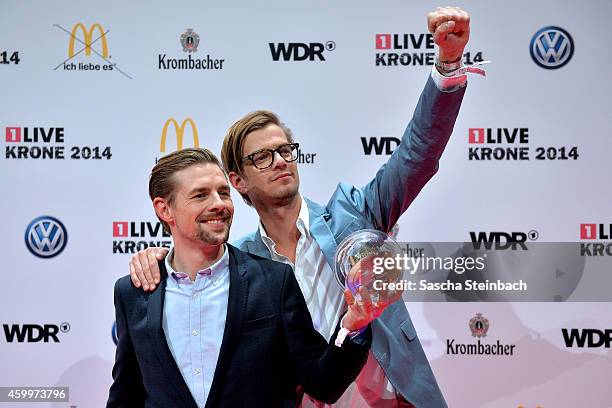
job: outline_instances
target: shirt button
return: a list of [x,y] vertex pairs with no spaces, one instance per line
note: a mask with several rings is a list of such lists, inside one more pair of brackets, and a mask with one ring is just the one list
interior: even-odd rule
[[196,293],[192,295],[193,299],[197,299],[198,298],[198,294]]
[[192,332],[193,336],[197,336],[199,333],[199,331],[197,330],[193,330]]
[[201,370],[198,368],[197,367],[194,371],[193,370],[194,374],[200,374]]

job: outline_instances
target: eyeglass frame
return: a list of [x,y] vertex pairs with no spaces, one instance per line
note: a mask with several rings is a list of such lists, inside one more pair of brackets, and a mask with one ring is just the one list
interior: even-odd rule
[[[275,149],[260,149],[242,158],[242,164],[244,164],[249,160],[253,166],[258,169],[261,170],[267,169],[273,165],[277,153],[287,163],[296,161],[299,157],[299,155],[296,155],[296,158],[292,160],[288,160],[283,157],[279,150],[287,146],[294,146],[297,151],[299,148],[299,143],[296,142],[292,143],[286,143],[279,146]],[[254,156],[265,151],[269,151],[272,155],[272,161],[268,166],[261,168],[256,165],[254,161]]]

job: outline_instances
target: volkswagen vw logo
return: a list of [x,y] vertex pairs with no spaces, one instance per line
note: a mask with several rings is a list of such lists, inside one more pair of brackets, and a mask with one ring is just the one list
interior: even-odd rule
[[117,347],[118,343],[118,339],[116,322],[113,322],[112,328],[111,330],[111,334],[113,342]]
[[574,43],[572,38],[569,33],[560,27],[552,26],[548,26],[541,29],[535,33],[531,40],[530,47],[531,56],[535,63],[541,67],[547,69],[555,69],[560,68],[568,63],[573,56],[574,48]]
[[28,226],[25,233],[25,239],[26,245],[30,252],[36,256],[42,258],[50,258],[56,256],[63,251],[66,245],[68,238],[67,232],[65,226],[56,218],[48,216],[42,216],[33,220]]

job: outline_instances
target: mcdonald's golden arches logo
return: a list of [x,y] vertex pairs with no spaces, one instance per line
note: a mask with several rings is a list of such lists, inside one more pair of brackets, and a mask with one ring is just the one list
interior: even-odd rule
[[174,127],[176,136],[177,146],[177,150],[183,149],[184,132],[187,124],[189,124],[192,130],[193,139],[194,147],[199,148],[199,141],[197,128],[194,122],[191,118],[187,118],[179,125],[177,121],[173,118],[169,118],[165,123],[163,127],[162,132],[160,146],[160,152],[166,152],[166,142],[168,130],[171,124]]
[[[88,31],[82,23],[78,23],[73,26],[71,33],[69,42],[68,55],[71,59],[75,54],[75,41],[77,41],[77,32],[80,30],[83,34],[83,42],[85,46],[85,55],[90,57],[92,49],[92,44],[99,41],[101,43],[102,51],[102,57],[107,59],[109,55],[107,39],[104,30],[100,24],[97,23],[93,24]],[[99,38],[93,38],[94,30],[97,30],[99,34]]]

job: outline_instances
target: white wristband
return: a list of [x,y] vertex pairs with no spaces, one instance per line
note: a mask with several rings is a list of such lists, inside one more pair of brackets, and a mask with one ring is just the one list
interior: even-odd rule
[[347,336],[350,332],[349,330],[343,327],[340,329],[335,340],[335,346],[340,347],[341,347],[345,340]]

